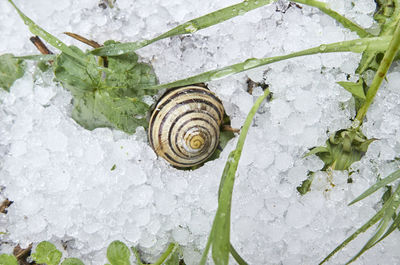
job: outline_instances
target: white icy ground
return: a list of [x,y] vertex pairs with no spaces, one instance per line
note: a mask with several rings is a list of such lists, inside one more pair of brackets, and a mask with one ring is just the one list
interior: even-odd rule
[[[0,91],[0,185],[5,187],[0,199],[8,198],[14,202],[6,215],[0,215],[0,232],[6,232],[0,252],[10,253],[14,243],[28,244],[48,240],[60,246],[63,241],[67,247],[64,256],[80,257],[87,264],[104,264],[106,247],[113,240],[119,239],[130,245],[138,246],[146,258],[155,257],[165,249],[168,242],[175,241],[183,245],[186,264],[196,264],[205,245],[217,204],[217,191],[220,177],[228,154],[235,146],[235,139],[228,145],[220,158],[194,171],[181,171],[173,168],[153,153],[149,146],[143,128],[132,136],[105,128],[88,131],[78,125],[70,118],[71,95],[53,81],[51,75],[35,80],[32,66],[29,72],[14,84],[10,93]],[[318,172],[310,193],[300,197],[295,188],[305,179],[308,170],[318,171],[323,165],[316,157],[302,158],[307,149],[323,143],[336,130],[349,127],[354,113],[352,96],[334,82],[345,80],[348,73],[355,80],[354,72],[361,57],[357,54],[312,55],[279,63],[208,83],[222,100],[235,128],[241,126],[260,89],[252,96],[245,92],[247,77],[270,84],[275,100],[262,106],[248,134],[235,185],[232,218],[232,243],[250,264],[315,264],[377,211],[382,192],[350,207],[346,204],[376,181],[378,175],[385,176],[399,167],[391,161],[400,154],[400,89],[400,66],[393,68],[370,110],[363,129],[367,136],[381,139],[372,144],[366,156],[354,165],[353,184],[346,183],[347,173],[335,172],[330,176]],[[250,58],[284,54],[321,44],[352,39],[356,36],[313,8],[289,8],[286,13],[277,12],[274,4],[188,36],[163,40],[138,51],[143,60],[152,63],[161,83],[171,81]],[[47,0],[32,1],[20,0],[15,3],[41,26],[67,43],[85,47],[61,33],[70,30],[101,42],[107,40],[132,41],[153,37],[187,20],[238,2],[230,0],[219,1],[203,0],[136,1],[118,0],[114,9],[100,9],[97,1],[66,0],[54,2]],[[30,33],[7,1],[0,1],[0,53],[32,54],[37,52],[29,40]],[[396,230],[390,237],[361,257],[355,264],[400,264],[400,233]],[[373,28],[372,13],[375,7],[373,0],[345,1],[331,0],[332,7],[365,27]],[[342,264],[356,253],[371,235],[372,231],[363,235],[331,260],[330,264]],[[328,178],[336,185],[331,187]]]

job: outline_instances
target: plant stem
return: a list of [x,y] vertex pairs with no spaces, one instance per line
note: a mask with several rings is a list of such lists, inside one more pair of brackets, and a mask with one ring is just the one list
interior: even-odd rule
[[388,71],[400,46],[400,22],[398,22],[397,26],[392,39],[386,52],[381,62],[372,82],[368,90],[366,95],[366,99],[364,103],[359,110],[356,116],[356,118],[361,124],[364,119],[368,109],[372,102],[380,86]]
[[205,82],[225,77],[251,69],[287,59],[308,55],[321,53],[344,52],[353,52],[360,53],[367,50],[378,51],[383,51],[387,49],[391,36],[386,36],[384,37],[375,37],[359,39],[319,45],[319,46],[286,55],[257,59],[259,58],[250,58],[243,62],[235,64],[218,69],[213,70],[180,80],[169,83],[148,87],[142,87],[141,89],[157,90],[160,89],[176,87]]
[[167,249],[156,262],[151,265],[160,265],[167,259],[174,249],[175,249],[176,245],[175,243],[170,243]]
[[254,116],[263,101],[271,93],[267,88],[263,95],[258,98],[251,109],[247,117],[243,126],[235,149],[229,155],[221,179],[220,190],[220,194],[218,202],[218,208],[214,219],[212,231],[212,257],[216,265],[227,265],[229,261],[229,253],[231,252],[230,235],[230,222],[231,210],[232,196],[236,172],[237,170],[242,151],[246,137]]
[[55,48],[62,51],[67,54],[73,57],[79,61],[85,64],[86,62],[81,56],[76,53],[69,47],[61,41],[55,37],[44,30],[44,29],[37,25],[28,17],[14,4],[12,0],[8,0],[8,2],[12,5],[26,25],[28,26],[31,33],[38,36],[42,38]]
[[243,15],[250,11],[276,1],[277,0],[244,0],[243,2],[209,13],[205,15],[186,22],[152,39],[134,42],[122,43],[108,45],[104,47],[97,48],[91,51],[92,54],[104,56],[112,56],[119,55],[131,52],[146,46],[159,40],[170,37],[183,34],[190,34],[202,29],[215,25],[240,15]]
[[327,3],[322,2],[314,0],[292,0],[292,2],[294,2],[299,3],[318,8],[319,10],[333,18],[344,26],[344,27],[349,29],[357,33],[361,38],[374,36],[373,35],[369,33],[364,29],[362,27],[341,15],[335,11],[329,8],[328,7]]
[[238,253],[235,249],[231,243],[230,245],[230,250],[231,254],[235,260],[239,265],[248,265],[248,264]]

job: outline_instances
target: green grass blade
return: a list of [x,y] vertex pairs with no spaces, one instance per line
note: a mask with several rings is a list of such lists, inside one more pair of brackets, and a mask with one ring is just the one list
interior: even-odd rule
[[364,192],[359,196],[349,203],[349,205],[351,205],[365,198],[373,193],[379,189],[400,178],[400,170],[397,170],[385,178],[379,181],[375,184],[373,185]]
[[391,40],[389,45],[380,64],[372,82],[367,92],[365,101],[357,113],[356,118],[360,123],[362,123],[369,107],[372,103],[374,98],[386,75],[388,70],[394,59],[396,54],[400,47],[400,21],[398,21],[394,34],[391,36]]
[[50,34],[36,24],[28,17],[14,4],[12,0],[8,0],[11,5],[15,8],[19,15],[27,26],[28,26],[32,34],[39,36],[55,48],[69,55],[82,62],[84,62],[84,60],[77,54],[65,44],[54,36]]
[[14,58],[24,60],[42,61],[46,61],[55,60],[57,56],[58,55],[52,54],[37,54],[39,55],[34,55],[18,56],[14,56]]
[[140,89],[156,90],[161,89],[189,85],[189,84],[200,83],[222,78],[238,73],[258,67],[284,60],[302,56],[322,53],[345,52],[353,52],[360,53],[366,50],[376,50],[383,51],[387,49],[391,38],[390,36],[386,36],[382,37],[376,37],[368,38],[325,44],[319,46],[293,53],[286,55],[257,59],[259,58],[250,58],[243,62],[235,64],[218,69],[209,71],[187,78],[169,83],[157,85],[158,86],[144,87]]
[[249,113],[242,128],[237,144],[236,149],[232,151],[225,167],[223,176],[224,182],[223,181],[218,203],[218,207],[214,221],[214,231],[212,241],[212,257],[216,265],[227,265],[229,261],[230,245],[230,219],[231,209],[232,195],[236,172],[246,137],[254,116],[264,99],[269,95],[270,91],[267,89],[262,96],[258,98]]
[[205,249],[204,250],[202,254],[202,256],[199,265],[205,265],[207,261],[208,254],[211,246],[214,235],[215,219],[214,219],[212,227],[210,232],[208,238]]
[[140,255],[138,251],[135,247],[134,248],[132,245],[131,250],[134,254],[136,260],[136,264],[139,265],[144,265],[141,260]]
[[376,214],[361,227],[358,229],[351,235],[347,238],[338,246],[322,260],[319,264],[319,265],[323,264],[327,261],[335,254],[343,248],[350,242],[355,239],[358,235],[364,232],[380,220],[381,220],[384,215],[387,208],[388,208],[390,201],[388,204],[388,202],[383,205],[383,206]]
[[300,3],[303,4],[318,8],[321,11],[334,19],[338,22],[342,24],[344,27],[349,29],[352,31],[356,32],[361,38],[374,36],[373,35],[369,33],[364,29],[362,27],[341,15],[335,11],[330,9],[327,4],[327,3],[322,2],[313,0],[293,0],[292,2]]
[[170,255],[175,249],[177,246],[178,245],[174,243],[170,243],[167,249],[160,257],[156,262],[151,265],[159,265],[163,264],[163,263]]
[[360,257],[363,253],[376,244],[379,239],[384,233],[389,224],[389,223],[400,204],[400,186],[399,184],[396,190],[385,204],[389,205],[387,206],[384,214],[381,221],[378,226],[377,231],[369,240],[359,252],[350,260],[346,263],[348,264],[355,261],[358,257]]
[[373,244],[370,248],[374,246],[385,238],[390,234],[396,229],[399,227],[400,227],[400,214],[397,214],[397,215],[390,227],[388,229],[382,237]]
[[231,243],[230,245],[230,250],[231,254],[235,260],[239,265],[248,265],[248,264],[238,253],[235,249]]
[[237,16],[242,15],[250,11],[276,1],[277,0],[245,0],[245,1],[210,13],[186,22],[160,35],[153,39],[135,42],[123,43],[110,45],[92,50],[91,53],[101,56],[112,56],[119,55],[131,52],[162,39],[178,35],[193,33],[197,31],[220,23]]

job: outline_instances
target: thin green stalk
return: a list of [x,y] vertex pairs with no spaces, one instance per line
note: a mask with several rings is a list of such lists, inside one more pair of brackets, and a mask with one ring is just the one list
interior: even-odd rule
[[366,99],[364,103],[359,110],[356,116],[356,118],[361,124],[363,121],[368,109],[371,104],[389,69],[400,46],[400,22],[398,22],[397,26],[387,51],[386,51],[384,56],[375,75],[370,87],[369,88],[366,95]]
[[243,62],[202,73],[197,75],[173,82],[150,87],[143,87],[142,89],[156,90],[161,89],[183,86],[198,83],[205,82],[229,76],[241,72],[276,62],[288,59],[302,56],[322,53],[345,52],[352,52],[361,53],[367,50],[379,51],[383,51],[387,49],[391,36],[386,36],[384,37],[375,37],[359,39],[319,45],[319,46],[286,55],[257,59],[259,58],[250,58]]
[[277,0],[246,0],[242,2],[210,13],[186,22],[152,39],[143,41],[123,43],[109,45],[92,50],[90,53],[101,56],[113,56],[133,52],[138,49],[146,46],[159,40],[177,35],[193,33],[197,31],[220,23],[240,15],[243,15],[248,12],[276,1]]
[[215,222],[216,222],[215,219],[214,219],[212,227],[210,232],[208,238],[205,249],[204,250],[202,254],[202,256],[199,265],[205,265],[207,260],[208,255],[212,242],[214,232]]
[[137,265],[144,265],[141,261],[140,255],[138,251],[135,247],[131,247],[131,249],[135,256]]
[[344,27],[349,29],[357,33],[361,38],[368,37],[372,37],[373,35],[369,33],[364,29],[362,27],[341,15],[335,11],[329,8],[327,3],[322,2],[314,0],[292,0],[292,2],[294,2],[299,3],[318,8],[319,10],[333,18],[344,26]]
[[269,95],[270,92],[267,88],[263,95],[258,98],[254,104],[247,117],[241,131],[237,144],[236,149],[231,152],[228,158],[222,178],[225,180],[221,184],[222,186],[218,203],[218,208],[214,220],[212,239],[212,257],[216,265],[227,265],[229,261],[230,245],[230,222],[232,195],[236,172],[246,137],[254,116],[264,99]]
[[248,264],[239,254],[235,249],[231,243],[230,245],[230,250],[231,254],[235,260],[239,265],[248,265]]
[[156,262],[151,265],[161,265],[169,256],[173,251],[176,247],[178,245],[174,243],[170,243],[167,249]]
[[41,37],[54,47],[58,49],[75,58],[76,59],[81,62],[86,63],[86,61],[65,44],[57,38],[45,31],[44,29],[37,25],[28,17],[14,4],[12,0],[8,0],[8,1],[15,9],[24,22],[29,28],[32,34],[36,35]]

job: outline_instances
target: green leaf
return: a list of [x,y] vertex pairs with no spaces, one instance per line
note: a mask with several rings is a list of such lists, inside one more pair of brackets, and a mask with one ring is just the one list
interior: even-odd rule
[[13,58],[15,57],[11,54],[4,54],[0,56],[0,88],[4,88],[8,92],[14,81],[22,77],[24,73],[25,69],[25,62],[21,59]]
[[310,189],[312,182],[314,178],[314,173],[312,172],[311,171],[307,179],[304,180],[300,186],[296,187],[297,191],[302,195],[303,195],[310,191],[312,189]]
[[114,97],[106,92],[101,92],[99,91],[95,93],[95,108],[96,112],[101,113],[114,127],[119,129],[125,132],[130,134],[134,133],[137,127],[140,126],[147,127],[148,125],[146,118],[146,114],[150,107],[145,103],[136,98],[131,98],[127,97],[121,98]]
[[129,249],[123,242],[119,241],[114,241],[108,246],[107,251],[107,258],[109,262],[113,265],[130,265],[130,257],[131,253]]
[[58,265],[60,261],[62,254],[52,243],[46,241],[42,241],[44,242],[39,243],[35,251],[31,256],[34,261],[39,264],[43,263],[47,265]]
[[247,0],[237,4],[233,5],[216,11],[186,22],[164,33],[153,39],[138,42],[122,43],[117,43],[94,49],[91,52],[96,55],[103,56],[113,56],[133,52],[138,49],[146,46],[156,41],[166,38],[178,35],[191,33],[217,24],[248,12],[259,7],[275,2],[277,0]]
[[319,153],[328,153],[329,151],[329,149],[327,147],[323,146],[316,146],[318,147],[311,148],[303,157],[303,158]]
[[342,81],[337,83],[349,92],[354,96],[359,98],[363,99],[367,98],[365,96],[362,79],[360,79],[357,83],[349,82],[344,82]]
[[74,258],[68,258],[64,260],[61,264],[62,265],[84,265],[84,264],[80,259]]
[[347,170],[353,163],[358,161],[364,156],[367,151],[369,144],[378,139],[373,138],[368,140],[361,131],[360,128],[351,128],[339,130],[329,137],[329,138],[326,142],[326,146],[324,147],[319,146],[312,149],[304,157],[314,154],[318,156],[325,164],[322,170],[326,171],[329,167],[334,170]]
[[[108,66],[112,73],[106,74],[105,82],[106,86],[113,89],[114,93],[121,97],[123,96],[132,97],[139,97],[145,95],[152,95],[156,93],[156,90],[146,90],[138,89],[139,87],[150,86],[155,86],[158,82],[155,74],[151,65],[143,63],[138,63],[138,56],[134,53],[127,54],[107,58]],[[112,41],[108,41],[103,45],[106,47],[117,42]]]
[[99,112],[95,109],[95,98],[93,93],[89,92],[83,95],[82,97],[78,97],[74,98],[73,103],[72,118],[80,125],[86,129],[91,130],[101,127],[114,127],[103,114]]
[[230,131],[226,131],[222,130],[220,132],[219,142],[219,146],[218,147],[210,157],[208,160],[210,160],[210,161],[218,158],[222,151],[225,147],[228,142],[234,137],[234,133]]
[[400,178],[400,170],[398,170],[392,173],[388,176],[386,178],[382,179],[375,184],[373,185],[356,198],[351,202],[348,204],[351,205],[363,199],[377,191],[379,189],[383,187]]
[[102,73],[101,69],[96,67],[96,60],[95,56],[85,54],[78,48],[74,46],[70,46],[70,49],[77,53],[81,58],[80,62],[73,57],[63,52],[58,56],[54,63],[54,72],[57,80],[61,82],[65,88],[71,91],[74,97],[79,96],[86,92],[92,92],[99,88],[101,81],[101,77]]
[[15,256],[6,254],[0,254],[0,265],[18,265],[18,262]]

